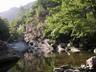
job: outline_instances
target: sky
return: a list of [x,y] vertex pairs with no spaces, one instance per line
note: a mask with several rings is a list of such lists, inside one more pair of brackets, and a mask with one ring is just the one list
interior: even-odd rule
[[0,0],[0,12],[6,11],[11,8],[14,7],[19,7],[27,4],[28,3],[32,2],[33,1],[37,1],[35,0]]

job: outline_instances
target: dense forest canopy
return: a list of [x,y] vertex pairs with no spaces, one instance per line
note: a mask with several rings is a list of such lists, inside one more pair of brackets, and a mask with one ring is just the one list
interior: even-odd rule
[[[96,30],[95,31],[96,27],[96,0],[61,0],[56,2],[61,3],[59,6],[56,6],[52,8],[48,7],[49,11],[50,14],[51,12],[51,15],[47,17],[47,20],[46,18],[45,22],[47,25],[45,31],[46,36],[48,36],[50,38],[56,39],[57,37],[57,39],[61,36],[59,35],[63,35],[62,39],[68,40],[69,39],[71,41],[77,40],[85,42],[89,42],[84,40],[84,39],[87,40],[86,39],[93,42],[96,42],[95,40]],[[68,39],[66,38],[69,37]],[[88,39],[86,38],[88,37]],[[84,38],[83,40],[82,38],[83,38]]]
[[[63,33],[66,34],[71,32],[71,36],[78,38],[85,36],[88,34],[93,32],[95,28],[95,22],[96,24],[95,18],[96,20],[95,16],[94,11],[95,13],[95,2],[94,2],[91,0],[82,1],[80,0],[66,0],[62,1],[62,4],[58,9],[59,12],[56,13],[56,10],[54,11],[55,13],[54,13],[50,16],[48,17],[46,21],[48,25],[47,26],[46,32],[52,32],[48,35],[53,36],[55,36],[55,38],[58,37],[59,33]],[[57,8],[56,6],[55,8]]]

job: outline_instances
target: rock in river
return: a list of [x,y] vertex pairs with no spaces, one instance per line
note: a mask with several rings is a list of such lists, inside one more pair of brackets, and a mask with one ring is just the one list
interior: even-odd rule
[[94,56],[92,57],[87,60],[86,61],[86,65],[90,68],[88,69],[92,69],[96,70],[96,56]]
[[0,41],[0,72],[5,72],[9,69],[19,60],[20,56],[18,55],[17,54],[15,50],[11,48],[8,47],[7,43],[6,43],[2,41]]

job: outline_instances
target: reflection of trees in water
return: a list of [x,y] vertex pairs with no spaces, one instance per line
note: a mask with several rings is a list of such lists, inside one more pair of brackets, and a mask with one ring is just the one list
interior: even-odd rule
[[[27,53],[25,54],[26,57],[24,59],[25,60],[26,66],[28,65],[29,67],[26,68],[30,68],[28,70],[30,70],[30,72],[32,71],[37,72],[38,70],[40,71],[40,70],[43,70],[44,67],[43,67],[43,57],[42,56],[37,56],[37,55],[36,56],[32,55],[32,53],[29,53],[29,54]],[[27,54],[28,54],[28,55]],[[27,55],[27,56],[26,55]]]
[[53,60],[53,56],[48,58],[46,58],[43,56],[34,55],[31,53],[25,53],[24,55],[20,60],[10,71],[11,72],[46,72],[46,71],[48,72],[52,72],[53,68],[54,61]]
[[[43,61],[44,58],[41,56],[42,57],[38,56],[40,57],[35,56],[31,53],[26,53],[25,52],[24,57],[21,58],[21,59],[12,70],[12,71],[13,72],[13,71],[16,72],[44,72],[44,63],[43,65],[44,61],[43,63],[44,59]],[[15,70],[16,71],[14,71],[14,70]]]

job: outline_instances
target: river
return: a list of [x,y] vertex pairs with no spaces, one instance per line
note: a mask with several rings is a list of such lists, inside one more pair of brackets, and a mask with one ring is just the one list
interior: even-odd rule
[[[41,58],[34,57],[31,62],[25,61],[24,62],[24,58],[21,58],[16,65],[12,68],[10,72],[14,72],[12,71],[17,72],[52,72],[52,71],[54,67],[58,67],[64,65],[69,65],[77,67],[81,65],[81,64],[85,64],[87,59],[90,58],[90,57],[96,55],[90,52],[87,52],[83,51],[79,53],[71,53],[71,55],[69,56],[65,53],[60,54],[56,53],[54,54],[50,57],[46,58],[40,57]],[[36,67],[34,68],[32,70],[32,67]],[[31,65],[32,64],[34,65]]]

